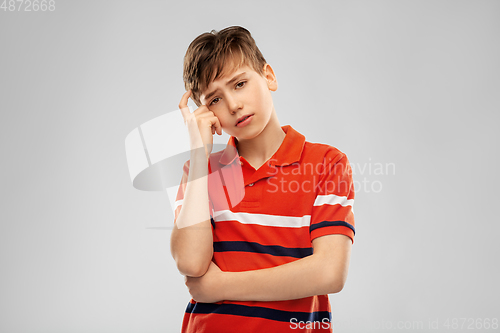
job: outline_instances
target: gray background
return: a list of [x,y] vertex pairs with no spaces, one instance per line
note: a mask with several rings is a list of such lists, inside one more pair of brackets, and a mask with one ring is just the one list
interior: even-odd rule
[[187,45],[200,33],[239,24],[249,29],[278,77],[279,89],[272,95],[281,125],[290,124],[312,142],[328,143],[346,152],[353,165],[358,185],[355,208],[357,230],[348,281],[342,293],[330,296],[336,332],[443,331],[447,320],[467,318],[463,329],[486,322],[488,318],[500,318],[498,216],[498,122],[500,79],[500,1],[174,1],[57,1],[54,12],[0,11],[1,208],[0,213],[0,332],[178,332],[189,296],[169,252],[170,229],[173,218],[166,192],[144,192],[132,188],[126,163],[124,141],[126,135],[140,124],[176,108],[183,93],[182,62]]

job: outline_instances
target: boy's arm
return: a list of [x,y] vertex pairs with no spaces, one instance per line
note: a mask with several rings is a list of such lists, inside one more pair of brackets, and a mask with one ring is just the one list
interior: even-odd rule
[[208,170],[208,163],[204,151],[193,151],[191,154],[189,172],[186,183],[180,185],[185,187],[184,195],[181,208],[172,230],[170,244],[171,252],[180,273],[187,276],[196,277],[202,276],[207,271],[213,255],[213,236],[210,218],[208,192],[207,178]]
[[205,275],[199,278],[186,278],[186,283],[194,300],[201,302],[215,302],[223,300],[252,301],[276,301],[296,299],[312,296],[340,292],[347,278],[352,242],[350,237],[340,234],[320,236],[312,241],[313,249],[313,255],[282,265],[265,269],[240,272],[222,272],[213,262]]
[[194,277],[202,276],[208,270],[213,254],[213,238],[209,208],[208,185],[208,160],[213,142],[213,136],[216,131],[220,136],[222,132],[221,124],[217,118],[204,104],[191,113],[187,104],[192,91],[188,90],[182,97],[179,107],[189,132],[191,151],[190,155],[189,168],[185,167],[181,190],[184,194],[182,204],[171,235],[171,252],[181,274]]

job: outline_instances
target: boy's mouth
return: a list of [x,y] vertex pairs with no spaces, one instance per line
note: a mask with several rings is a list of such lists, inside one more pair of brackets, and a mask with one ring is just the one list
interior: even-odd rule
[[245,115],[239,118],[238,119],[235,125],[236,126],[240,123],[244,121],[248,118],[254,115],[251,114],[249,115]]

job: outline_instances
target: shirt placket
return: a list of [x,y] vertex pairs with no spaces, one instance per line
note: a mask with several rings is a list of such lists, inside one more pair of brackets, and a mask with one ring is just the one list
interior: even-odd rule
[[245,161],[243,157],[240,157],[239,162],[242,168],[245,188],[245,194],[243,202],[250,203],[259,203],[262,199],[263,190],[266,188],[265,183],[266,179],[275,174],[274,165],[273,163],[269,161],[257,170],[254,169],[249,163]]

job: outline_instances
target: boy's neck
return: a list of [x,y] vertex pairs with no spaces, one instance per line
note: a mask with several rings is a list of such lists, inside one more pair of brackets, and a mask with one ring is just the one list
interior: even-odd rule
[[245,140],[237,140],[237,145],[238,154],[246,159],[257,171],[265,162],[271,158],[281,145],[286,135],[279,123],[276,113],[273,112],[268,123],[262,132],[256,138]]

